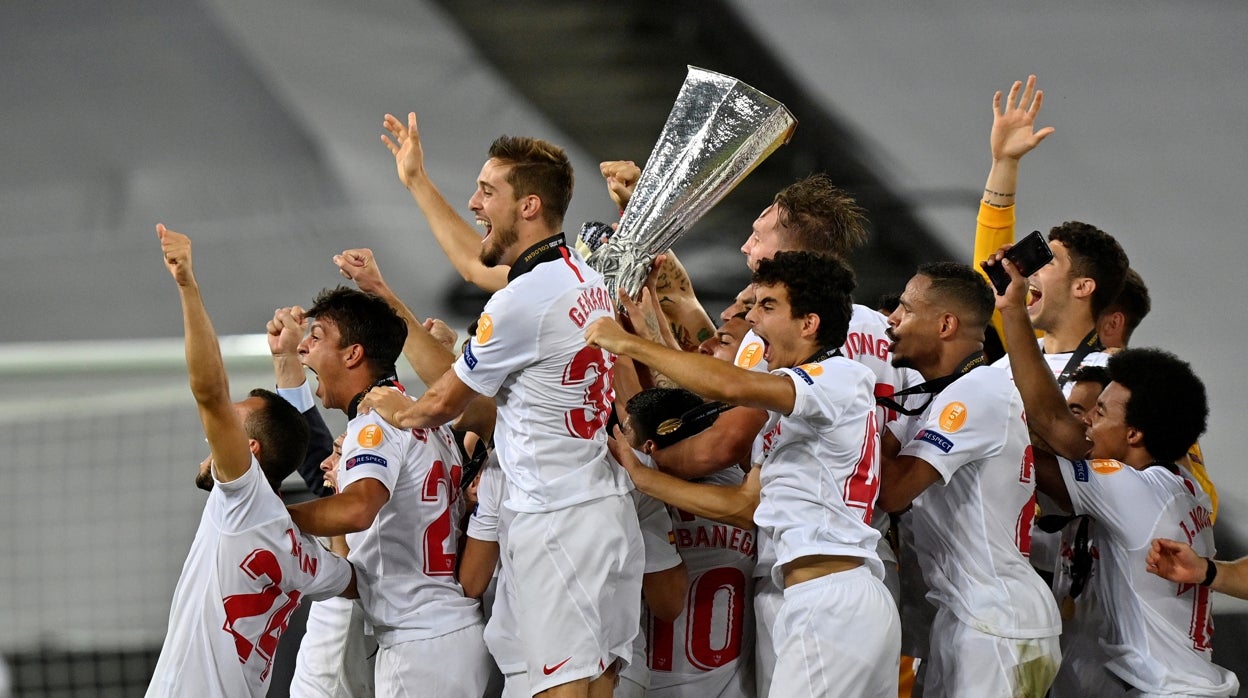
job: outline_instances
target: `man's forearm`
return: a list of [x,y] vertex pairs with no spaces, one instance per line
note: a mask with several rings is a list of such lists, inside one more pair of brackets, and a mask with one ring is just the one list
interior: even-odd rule
[[[632,336],[623,353],[669,378],[679,385],[704,397],[734,404],[789,413],[792,409],[794,397],[791,384],[786,379],[768,374],[750,372],[709,356],[672,349]],[[783,380],[788,386],[787,398],[783,390],[768,390],[768,381]]]
[[1023,400],[1029,427],[1054,449],[1057,454],[1070,459],[1084,458],[1090,448],[1085,436],[1086,428],[1082,421],[1071,412],[1059,387],[1034,338],[1034,330],[1024,307],[1012,307],[1001,312],[1014,382]]
[[427,174],[422,173],[411,180],[408,189],[424,215],[436,240],[455,268],[465,280],[489,292],[497,291],[506,285],[507,267],[486,267],[479,259],[481,239],[474,229],[459,215],[440,192]]
[[753,527],[753,514],[758,504],[758,496],[738,486],[728,486],[689,482],[649,468],[639,466],[628,471],[638,491],[692,514],[744,528]]

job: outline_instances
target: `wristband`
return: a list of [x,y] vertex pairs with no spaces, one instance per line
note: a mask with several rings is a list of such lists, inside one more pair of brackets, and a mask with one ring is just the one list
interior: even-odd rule
[[1204,580],[1200,584],[1201,586],[1208,587],[1214,582],[1218,570],[1216,564],[1212,558],[1207,558],[1207,572]]

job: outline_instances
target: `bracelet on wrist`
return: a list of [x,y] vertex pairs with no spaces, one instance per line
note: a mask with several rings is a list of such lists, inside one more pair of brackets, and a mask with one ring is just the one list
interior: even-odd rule
[[1204,580],[1200,584],[1201,586],[1208,587],[1213,583],[1217,575],[1218,570],[1215,561],[1211,558],[1206,558],[1207,562],[1207,572]]

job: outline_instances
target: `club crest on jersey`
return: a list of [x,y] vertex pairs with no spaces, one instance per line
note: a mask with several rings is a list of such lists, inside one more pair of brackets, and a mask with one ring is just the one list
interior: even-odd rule
[[1083,460],[1078,460],[1076,461],[1072,461],[1072,466],[1075,478],[1079,482],[1089,482],[1089,470],[1087,461]]
[[1092,470],[1102,475],[1107,475],[1115,473],[1121,470],[1124,465],[1120,462],[1115,460],[1101,459],[1092,459],[1090,463]]
[[944,436],[934,431],[924,429],[917,434],[914,439],[927,442],[935,446],[945,453],[949,453],[955,444]]
[[493,331],[493,322],[491,316],[487,313],[482,313],[478,321],[475,339],[478,344],[485,344],[491,339]]
[[968,412],[966,406],[960,402],[951,402],[942,409],[938,423],[941,430],[951,434],[963,428],[966,421]]
[[357,442],[361,447],[368,448],[375,448],[383,443],[384,437],[383,432],[380,426],[373,424],[364,426],[357,437]]
[[366,453],[351,457],[345,462],[345,469],[349,470],[358,465],[371,464],[377,465],[381,467],[388,467],[388,463],[386,459],[378,455]]
[[764,345],[760,342],[752,342],[743,347],[738,354],[736,364],[739,368],[751,369],[760,363],[764,353]]

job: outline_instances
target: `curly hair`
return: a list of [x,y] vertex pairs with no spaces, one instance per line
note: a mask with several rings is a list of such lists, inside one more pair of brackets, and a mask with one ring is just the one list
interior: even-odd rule
[[866,243],[868,235],[865,212],[849,194],[835,186],[826,174],[816,174],[793,183],[777,194],[774,199],[780,223],[786,230],[787,236],[797,249],[848,259],[851,253]]
[[1209,413],[1204,383],[1195,375],[1190,365],[1169,352],[1153,348],[1125,349],[1112,356],[1108,364],[1110,378],[1131,392],[1126,405],[1125,423],[1143,432],[1144,447],[1153,458],[1173,462],[1181,458],[1205,430]]
[[316,298],[313,305],[306,313],[307,317],[328,320],[336,326],[340,334],[340,348],[359,343],[363,347],[366,360],[373,366],[375,378],[392,373],[407,337],[407,326],[400,316],[383,300],[378,296],[344,286],[323,290]]
[[809,252],[778,252],[772,259],[761,261],[752,278],[753,283],[763,285],[784,285],[788,292],[792,318],[799,318],[808,314],[817,314],[820,320],[816,338],[821,346],[841,346],[845,342],[852,310],[851,294],[856,285],[854,273],[838,258]]
[[1097,318],[1121,292],[1129,265],[1129,258],[1117,240],[1110,235],[1089,224],[1076,221],[1069,221],[1051,229],[1048,236],[1049,242],[1060,242],[1068,250],[1071,262],[1071,272],[1074,277],[1091,277],[1096,283],[1091,299],[1091,310],[1093,318]]
[[543,220],[553,228],[560,228],[572,196],[574,184],[573,168],[565,151],[561,147],[537,138],[504,135],[497,138],[489,148],[488,156],[511,166],[505,180],[513,187],[516,199],[534,194],[542,201]]

